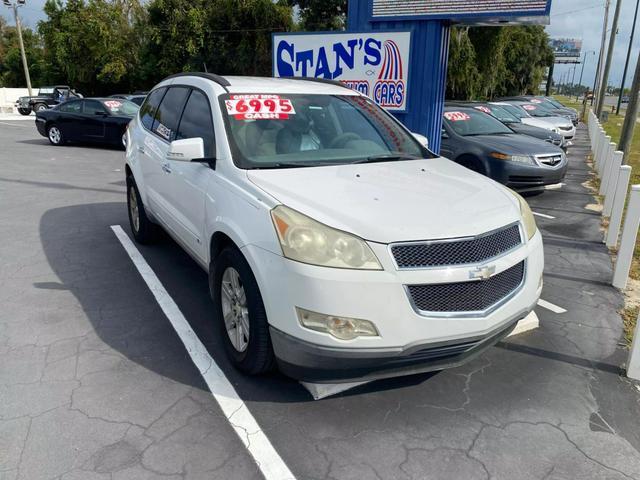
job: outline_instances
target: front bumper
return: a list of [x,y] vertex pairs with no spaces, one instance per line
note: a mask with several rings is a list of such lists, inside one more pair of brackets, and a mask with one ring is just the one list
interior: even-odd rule
[[568,167],[568,163],[566,159],[558,166],[552,167],[522,164],[514,162],[493,159],[489,159],[489,177],[513,189],[520,189],[536,187],[542,187],[559,183],[563,181]]
[[[281,256],[253,245],[243,246],[242,251],[250,264],[258,282],[270,325],[274,352],[282,371],[295,378],[318,382],[340,382],[387,377],[441,369],[457,365],[473,357],[505,336],[518,321],[529,313],[539,298],[543,263],[542,237],[537,233],[531,240],[500,258],[481,263],[495,265],[497,274],[522,261],[526,262],[525,276],[521,287],[506,301],[484,315],[472,316],[457,314],[446,316],[430,316],[414,309],[404,285],[427,284],[469,281],[469,272],[475,265],[397,271],[387,245],[369,243],[383,266],[383,271],[356,271],[312,266],[288,260]],[[370,320],[381,334],[376,337],[361,337],[347,341],[339,340],[328,334],[302,328],[296,313],[296,307],[319,313]]]
[[36,117],[35,124],[38,131],[42,136],[47,137],[46,126],[46,122],[43,118]]

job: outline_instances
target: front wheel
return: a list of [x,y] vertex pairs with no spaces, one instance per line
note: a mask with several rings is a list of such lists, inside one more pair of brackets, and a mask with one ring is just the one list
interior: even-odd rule
[[27,116],[31,114],[31,108],[27,108],[21,107],[17,109],[19,113],[24,116]]
[[48,126],[47,131],[47,136],[51,144],[55,146],[61,146],[64,142],[64,137],[60,129],[57,125],[53,124]]
[[246,374],[255,375],[267,372],[273,368],[274,358],[266,312],[256,280],[247,261],[236,247],[226,247],[214,261],[209,275],[210,287],[214,302],[216,322],[228,356],[235,367]]
[[149,244],[154,242],[157,236],[157,231],[158,227],[150,221],[148,217],[135,181],[131,175],[126,178],[127,188],[127,199],[128,213],[130,225],[134,238],[139,244]]

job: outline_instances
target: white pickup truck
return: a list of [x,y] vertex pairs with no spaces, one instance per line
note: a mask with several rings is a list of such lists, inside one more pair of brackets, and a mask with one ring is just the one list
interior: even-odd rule
[[127,130],[126,164],[128,208],[132,232],[137,242],[150,243],[160,225],[208,272],[216,322],[232,364],[247,374],[261,374],[277,365],[287,375],[312,382],[336,382],[370,379],[441,369],[465,362],[508,334],[538,301],[542,286],[543,260],[542,239],[527,203],[517,194],[491,180],[430,152],[423,137],[412,133],[366,97],[335,82],[321,80],[225,77],[200,72],[169,76],[152,90]]

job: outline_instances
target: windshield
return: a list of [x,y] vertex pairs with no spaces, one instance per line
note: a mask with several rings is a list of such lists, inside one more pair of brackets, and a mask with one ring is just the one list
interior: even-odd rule
[[556,116],[540,104],[528,103],[524,103],[520,105],[527,113],[533,117],[543,117]]
[[530,117],[530,115],[521,107],[517,105],[501,105],[502,109],[503,108],[516,117],[520,119]]
[[507,134],[514,132],[491,115],[472,109],[465,109],[463,110],[449,110],[444,113],[445,123],[459,135],[464,136],[486,135]]
[[392,117],[366,97],[351,95],[276,94],[238,94],[221,95],[221,108],[226,112],[225,121],[235,163],[241,168],[286,168],[358,163],[369,161],[391,161],[434,157]]
[[112,99],[110,100],[106,100],[102,102],[103,104],[108,110],[112,115],[134,116],[137,112],[139,110],[139,106],[132,102],[127,100],[121,99]]
[[482,108],[486,108],[490,114],[491,114],[501,122],[506,124],[510,124],[521,123],[520,118],[511,113],[505,108],[501,106],[493,105],[482,107],[475,107],[483,112]]
[[53,87],[43,87],[38,90],[38,95],[40,96],[47,95],[51,95],[53,92]]
[[548,96],[545,100],[557,108],[563,108],[561,109],[567,108],[559,102],[553,98],[549,97]]

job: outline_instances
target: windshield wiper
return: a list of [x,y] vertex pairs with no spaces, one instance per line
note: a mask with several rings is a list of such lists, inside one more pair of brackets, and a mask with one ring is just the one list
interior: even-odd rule
[[372,163],[392,161],[405,160],[415,160],[423,158],[421,157],[409,154],[397,153],[391,153],[387,154],[373,155],[350,163],[356,164],[365,163]]

